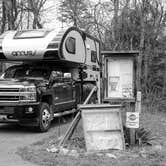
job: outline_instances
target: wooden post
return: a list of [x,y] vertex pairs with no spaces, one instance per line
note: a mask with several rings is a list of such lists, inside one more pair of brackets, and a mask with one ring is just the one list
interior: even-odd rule
[[135,145],[135,129],[130,128],[130,145],[133,146]]
[[135,108],[135,112],[137,112],[141,113],[141,94],[142,96],[141,91],[137,91],[137,94]]
[[[135,145],[135,129],[133,128],[128,129],[130,130],[130,145],[133,146]],[[132,113],[133,112],[135,112],[135,103],[131,103],[130,105]]]
[[[139,112],[140,115],[141,111],[141,91],[137,91],[136,99],[135,106],[135,108],[133,104],[131,106],[133,112]],[[136,130],[134,129],[130,129],[130,145],[133,146],[135,145],[135,134]]]

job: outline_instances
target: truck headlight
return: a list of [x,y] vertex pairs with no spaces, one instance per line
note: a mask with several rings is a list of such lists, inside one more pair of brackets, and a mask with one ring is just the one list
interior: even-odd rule
[[23,101],[36,101],[36,87],[34,86],[26,86],[28,87],[21,88],[20,91],[20,100]]
[[35,92],[36,94],[36,87],[34,86],[28,86],[26,87],[20,88],[20,92]]
[[36,94],[32,93],[27,93],[23,94],[20,96],[20,100],[25,101],[36,101]]

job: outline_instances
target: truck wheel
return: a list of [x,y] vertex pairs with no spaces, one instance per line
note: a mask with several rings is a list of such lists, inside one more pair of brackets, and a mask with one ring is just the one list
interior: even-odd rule
[[39,108],[39,124],[38,128],[40,132],[44,132],[48,131],[49,127],[50,129],[51,119],[51,114],[49,106],[47,103],[41,103],[41,106]]

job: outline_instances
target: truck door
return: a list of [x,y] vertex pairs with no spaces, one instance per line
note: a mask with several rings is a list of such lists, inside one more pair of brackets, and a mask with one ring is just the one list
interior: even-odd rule
[[58,111],[62,110],[62,102],[64,101],[63,96],[63,83],[58,82],[60,83],[57,82],[55,83],[54,83],[53,87],[53,91],[54,95],[53,93],[54,99],[53,98],[54,102],[55,110]]
[[63,87],[62,85],[63,90],[63,94],[64,104],[63,103],[64,109],[70,109],[73,105],[75,103],[74,90],[74,86],[72,82],[72,79],[69,77],[67,77],[65,76],[69,74],[70,75],[69,73],[64,73],[63,82]]
[[75,100],[73,98],[73,86],[71,78],[67,78],[63,76],[65,76],[65,74],[58,72],[57,77],[55,80],[55,83],[53,85],[54,101],[55,111],[58,112],[64,110],[66,110],[71,109],[75,102]]
[[54,82],[52,87],[53,91],[53,97],[54,109],[57,113],[57,111],[61,111],[62,109],[62,104],[64,100],[63,97],[63,86],[64,84],[62,80],[62,72],[60,71],[54,71],[54,80],[53,78]]

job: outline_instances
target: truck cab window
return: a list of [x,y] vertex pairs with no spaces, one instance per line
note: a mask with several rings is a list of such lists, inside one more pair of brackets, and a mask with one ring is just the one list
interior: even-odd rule
[[24,77],[28,75],[28,70],[22,69],[24,68],[21,68],[16,70],[14,75],[13,78],[17,78]]
[[15,66],[17,67],[12,67],[7,69],[5,72],[3,77],[6,78],[20,78],[27,77],[40,78],[38,77],[48,79],[50,75],[50,71],[51,72],[49,69],[40,67],[39,68],[35,67],[31,67],[19,66]]
[[49,71],[48,70],[39,68],[40,69],[36,68],[38,69],[33,68],[35,69],[30,70],[29,75],[31,77],[39,77],[48,78],[49,76]]
[[13,78],[16,70],[16,68],[8,68],[5,73],[4,72],[3,78]]

